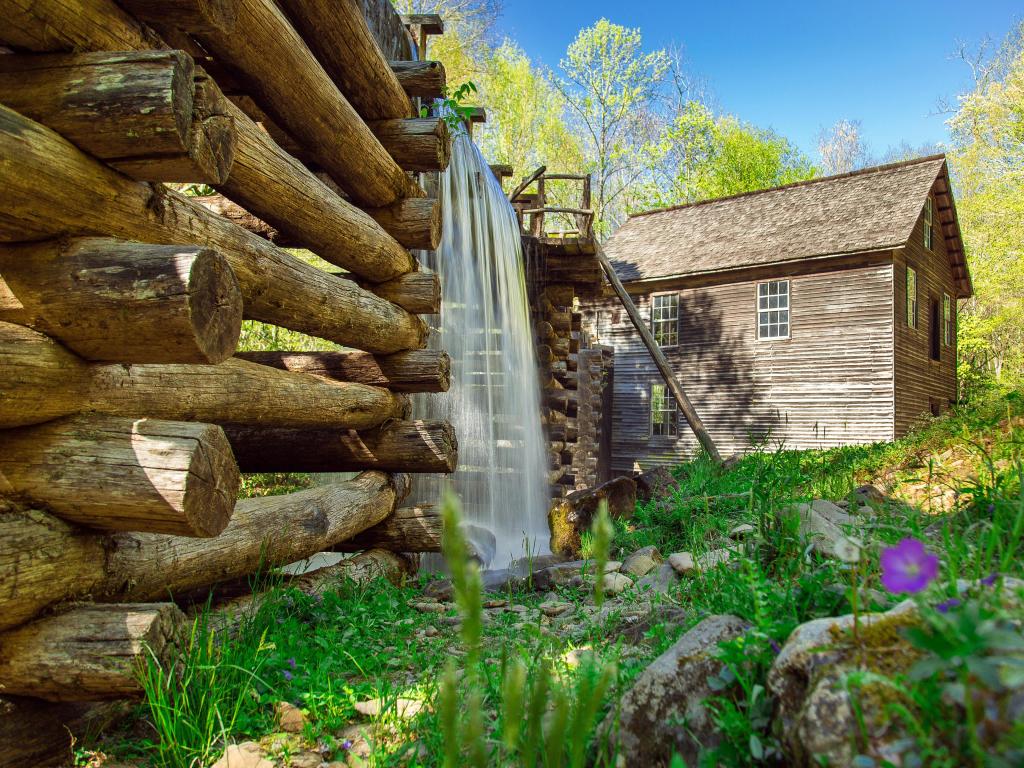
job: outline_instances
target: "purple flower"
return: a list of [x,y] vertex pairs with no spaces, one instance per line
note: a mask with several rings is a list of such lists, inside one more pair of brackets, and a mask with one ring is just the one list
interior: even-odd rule
[[937,575],[939,561],[937,556],[928,552],[923,543],[915,539],[905,538],[894,547],[884,549],[881,554],[882,582],[886,589],[894,593],[916,593],[924,590]]
[[288,659],[287,658],[287,662],[291,668],[291,669],[295,670],[297,665],[296,662],[296,658],[292,657]]
[[958,607],[962,604],[960,600],[955,598],[951,598],[935,606],[940,613],[945,614],[949,612],[949,611]]
[[353,744],[353,740],[347,739],[340,744],[340,749],[346,751],[352,748]]
[[780,654],[782,649],[780,645],[773,639],[769,639],[769,643],[771,648],[776,655]]
[[980,582],[983,586],[989,587],[993,586],[997,580],[999,576],[998,572],[993,572],[988,576],[981,579]]
[[285,671],[282,671],[282,675],[286,681],[290,682],[293,678],[293,674],[287,670],[283,670]]

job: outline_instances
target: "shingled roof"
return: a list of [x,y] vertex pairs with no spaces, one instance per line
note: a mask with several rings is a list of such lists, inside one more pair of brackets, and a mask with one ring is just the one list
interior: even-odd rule
[[623,282],[701,274],[811,258],[899,248],[907,242],[930,191],[941,176],[943,182],[935,192],[948,197],[948,205],[939,204],[939,221],[950,248],[964,296],[971,292],[943,154],[763,190],[632,215],[603,247]]

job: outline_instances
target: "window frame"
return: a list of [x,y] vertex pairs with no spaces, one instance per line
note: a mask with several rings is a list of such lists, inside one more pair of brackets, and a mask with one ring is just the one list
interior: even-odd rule
[[[649,400],[648,404],[649,416],[649,439],[655,439],[674,440],[679,438],[679,411],[678,404],[668,387],[665,383],[651,382],[648,389]],[[658,413],[668,413],[672,414],[671,420],[666,420],[666,428],[670,430],[667,434],[660,434],[655,432],[655,424],[654,393],[655,388],[660,388],[663,393],[664,402],[671,403],[671,408],[665,408],[659,409]]]
[[[905,277],[905,306],[904,317],[907,327],[916,330],[919,326],[918,318],[919,314],[919,298],[920,290],[917,270],[907,263]],[[911,298],[911,277],[913,277],[914,294]]]
[[[757,341],[772,342],[789,340],[792,336],[792,283],[789,278],[782,279],[761,281],[755,284],[755,336]],[[784,311],[780,306],[774,308],[769,307],[762,309],[760,303],[761,297],[761,286],[768,286],[768,293],[762,298],[771,299],[771,284],[785,284],[786,288],[785,292],[786,304],[785,311],[787,316],[786,323],[786,334],[775,336],[762,336],[761,331],[762,325],[769,328],[773,325],[770,321],[770,315],[768,323],[761,324],[761,312],[766,313]],[[780,322],[773,324],[781,326]],[[777,298],[783,294],[776,294]]]
[[[679,347],[680,331],[680,296],[679,292],[668,291],[650,294],[650,328],[652,336],[660,349],[673,349]],[[675,302],[675,312],[673,332],[675,339],[674,343],[664,344],[658,337],[658,324],[667,324],[672,322],[672,318],[663,318],[655,319],[655,304],[658,299],[666,298],[667,297],[674,298]]]
[[926,198],[924,210],[924,217],[923,240],[924,248],[930,251],[933,250],[933,225],[934,215],[933,202],[931,196]]
[[943,345],[948,348],[952,346],[953,332],[953,299],[949,293],[943,291],[942,299]]

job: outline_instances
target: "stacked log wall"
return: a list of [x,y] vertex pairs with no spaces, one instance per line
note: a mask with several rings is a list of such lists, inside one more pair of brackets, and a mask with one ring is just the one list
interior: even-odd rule
[[[182,616],[173,599],[327,550],[435,550],[440,537],[440,519],[402,509],[410,472],[452,472],[458,442],[449,423],[416,421],[409,412],[409,393],[447,391],[451,366],[446,354],[426,350],[427,327],[418,315],[437,313],[441,294],[435,276],[421,273],[409,248],[433,249],[441,238],[438,202],[425,196],[417,171],[444,169],[450,140],[443,120],[415,118],[414,99],[444,89],[444,69],[430,61],[409,68],[411,41],[390,4],[382,0],[189,2],[0,0],[6,23],[0,30],[0,591],[0,692],[58,702],[80,702],[139,695],[134,669],[145,649],[171,661]],[[240,471],[362,472],[355,479],[280,497],[237,500]],[[311,345],[343,344],[337,352],[237,353],[244,318],[307,334]],[[5,698],[0,706],[20,713],[22,727],[60,733],[78,708]],[[33,766],[67,759],[67,739],[31,753]],[[280,246],[308,249],[341,272],[321,269]],[[0,756],[16,752],[0,742]]]

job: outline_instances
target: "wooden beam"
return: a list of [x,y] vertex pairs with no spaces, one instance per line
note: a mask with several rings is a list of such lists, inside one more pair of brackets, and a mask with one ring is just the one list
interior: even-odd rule
[[596,256],[608,280],[623,306],[634,327],[640,335],[657,368],[676,401],[680,410],[701,446],[716,463],[721,464],[723,460],[714,442],[685,392],[679,384],[671,367],[623,285],[600,244],[595,241]]
[[520,184],[511,191],[508,195],[508,201],[513,202],[533,183],[545,174],[547,167],[542,165],[532,173],[523,179]]
[[412,552],[416,553],[441,551],[442,518],[438,508],[434,506],[401,507],[381,522],[350,539],[335,546],[332,550],[340,552],[359,552],[364,550],[379,549],[396,552]]
[[410,100],[388,62],[383,55],[367,24],[362,3],[358,0],[283,0],[282,6],[335,84],[363,118],[369,121],[408,117],[413,113]]
[[0,321],[21,323],[47,333],[87,360],[126,363],[218,363],[232,356],[240,336],[243,308],[240,287],[226,259],[210,249],[193,246],[149,245],[105,238],[84,238],[15,245],[0,245],[0,273],[13,298],[0,302]]
[[120,8],[113,0],[81,0],[71,3],[38,2],[34,0],[0,0],[0,8],[4,21],[0,29],[0,41],[16,49],[40,52],[71,51],[125,51],[164,47],[163,41]]
[[341,280],[303,262],[257,236],[243,230],[168,188],[132,181],[86,155],[52,131],[0,105],[0,155],[6,159],[6,183],[0,186],[0,241],[34,240],[71,233],[99,233],[129,240],[157,243],[199,244],[220,252],[228,261],[242,288],[245,316],[373,352],[391,352],[424,346],[427,328],[419,318],[345,280]]
[[390,65],[399,82],[408,96],[426,99],[433,99],[442,98],[446,91],[446,72],[442,63],[438,61],[391,61]]
[[245,34],[245,28],[236,30],[238,17],[238,8],[235,0],[163,0],[159,3],[136,3],[129,9],[138,20],[148,24],[159,30],[169,27],[183,32],[199,34],[215,32],[229,34],[236,31],[240,34]]
[[287,429],[273,429],[262,426],[226,426],[225,431],[242,472],[341,472],[371,470],[417,473],[451,473],[457,464],[457,440],[450,424],[443,421],[390,421],[376,429],[360,432],[332,429],[311,430]]
[[369,123],[370,128],[384,147],[400,166],[407,171],[421,172],[442,171],[447,168],[450,160],[451,140],[447,122],[440,118],[415,118],[382,120]]
[[407,26],[415,26],[420,27],[427,35],[442,35],[445,31],[445,26],[442,17],[438,14],[433,14],[419,13],[417,14],[401,14],[401,21]]
[[235,138],[233,122],[224,114],[194,109],[193,60],[181,51],[132,51],[36,55],[7,55],[0,58],[0,103],[55,130],[75,145],[131,177],[141,181],[221,183],[228,178],[234,158]]
[[26,695],[54,702],[118,699],[140,696],[143,692],[140,675],[141,668],[151,660],[168,668],[177,657],[180,635],[186,624],[185,614],[173,603],[150,604],[82,605],[56,616],[48,617],[0,635],[0,686],[6,694]]
[[449,390],[451,360],[446,352],[434,350],[416,350],[385,356],[374,356],[364,352],[241,352],[236,355],[241,359],[286,370],[311,374],[339,381],[355,382],[387,388],[396,392],[444,392]]
[[418,271],[411,272],[389,281],[375,284],[361,283],[366,289],[414,314],[437,314],[441,307],[441,291],[440,280],[438,274]]
[[366,213],[402,245],[408,248],[426,250],[436,250],[442,238],[442,214],[439,200],[435,198],[406,198],[390,206],[366,209]]
[[240,485],[239,471],[222,428],[204,424],[94,415],[61,419],[37,426],[0,431],[0,489],[36,500],[64,519],[93,528],[110,531],[138,531],[198,537],[214,537],[227,527]]

